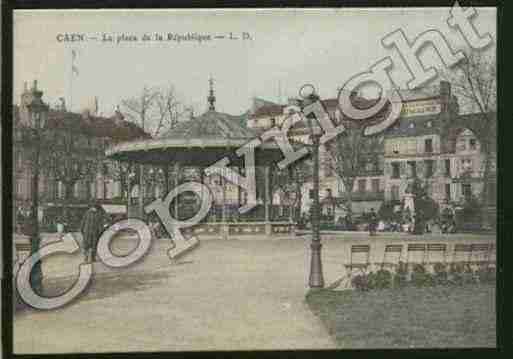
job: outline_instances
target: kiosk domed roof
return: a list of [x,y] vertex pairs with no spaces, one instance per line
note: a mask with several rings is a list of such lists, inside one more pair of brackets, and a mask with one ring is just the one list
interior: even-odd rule
[[209,110],[202,115],[180,123],[175,127],[162,135],[162,139],[208,139],[212,138],[219,139],[251,139],[257,136],[253,130],[243,126],[239,116],[235,116],[213,110]]
[[[207,166],[212,164],[226,156],[230,158],[232,164],[240,163],[243,158],[235,153],[237,149],[259,136],[257,132],[244,126],[244,121],[247,115],[235,116],[215,111],[215,98],[213,88],[213,80],[210,78],[210,93],[208,97],[209,106],[207,111],[199,116],[182,122],[161,136],[153,139],[118,144],[106,150],[106,156],[114,160],[161,165],[177,162],[189,165]],[[259,145],[256,151],[257,164],[268,163],[281,159],[281,150],[275,142],[266,142]]]

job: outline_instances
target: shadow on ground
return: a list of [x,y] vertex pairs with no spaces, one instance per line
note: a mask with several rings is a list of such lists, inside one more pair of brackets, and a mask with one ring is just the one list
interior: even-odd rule
[[[94,274],[94,275],[89,285],[76,301],[72,301],[70,304],[86,301],[97,300],[113,297],[125,292],[136,293],[156,285],[168,279],[175,274],[168,272],[128,272],[126,273],[112,273]],[[43,281],[43,290],[41,295],[47,297],[56,296],[69,290],[77,278],[70,275],[70,277],[63,277],[56,279],[48,279]],[[18,299],[16,306],[16,315],[19,315],[32,310],[32,309]],[[186,263],[176,263],[180,265]]]

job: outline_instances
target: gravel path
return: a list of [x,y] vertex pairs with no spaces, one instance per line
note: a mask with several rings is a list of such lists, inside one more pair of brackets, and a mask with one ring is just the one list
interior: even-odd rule
[[[123,271],[111,271],[99,265],[96,279],[86,294],[74,303],[62,309],[48,312],[38,312],[26,309],[17,313],[14,325],[14,349],[16,353],[145,351],[161,351],[283,349],[310,349],[335,348],[335,344],[316,316],[310,311],[305,302],[308,247],[306,240],[283,240],[279,241],[202,241],[199,247],[184,257],[176,264],[171,264],[165,253],[167,244],[161,241],[155,244],[144,261]],[[80,262],[81,257],[59,256],[46,261],[44,272],[50,276],[76,272],[76,264]],[[71,283],[72,278],[62,279],[47,281],[48,292],[64,288]]]

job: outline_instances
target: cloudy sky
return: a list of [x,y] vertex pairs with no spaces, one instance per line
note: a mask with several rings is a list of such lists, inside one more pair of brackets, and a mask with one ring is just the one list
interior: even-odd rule
[[[205,111],[209,75],[214,76],[218,110],[238,115],[247,110],[254,95],[273,101],[285,100],[289,96],[295,96],[303,83],[314,83],[322,97],[335,97],[337,89],[350,77],[367,69],[383,57],[390,56],[394,62],[393,78],[402,88],[410,77],[395,50],[383,48],[380,44],[381,37],[401,27],[410,40],[427,29],[437,29],[445,35],[454,49],[463,48],[466,43],[456,30],[450,29],[446,23],[449,13],[448,8],[428,8],[424,9],[398,9],[220,10],[164,10],[28,11],[16,11],[14,18],[14,97],[17,103],[25,81],[31,82],[37,79],[47,102],[54,104],[63,96],[70,105],[71,85],[73,89],[73,110],[79,111],[92,102],[95,95],[99,98],[100,111],[108,116],[122,99],[135,95],[145,86],[163,86],[173,84],[184,102],[195,107],[196,112]],[[231,40],[227,38],[201,42],[115,42],[118,35],[136,35],[140,40],[143,34],[191,33],[229,36],[230,32],[239,37],[245,32],[250,34],[252,40]],[[478,8],[478,15],[473,22],[481,34],[488,32],[495,38],[496,16],[494,9]],[[58,34],[78,33],[99,39],[80,42],[58,42]],[[430,64],[443,66],[429,47],[420,57]],[[75,62],[79,74],[72,77],[71,64],[72,48],[78,53]],[[114,44],[100,41],[103,33],[114,35]]]

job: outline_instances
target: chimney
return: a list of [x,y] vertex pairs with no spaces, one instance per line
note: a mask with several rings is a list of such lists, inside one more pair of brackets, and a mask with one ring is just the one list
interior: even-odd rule
[[35,80],[33,81],[33,85],[32,89],[33,91],[37,91],[38,90],[37,85],[37,80]]

